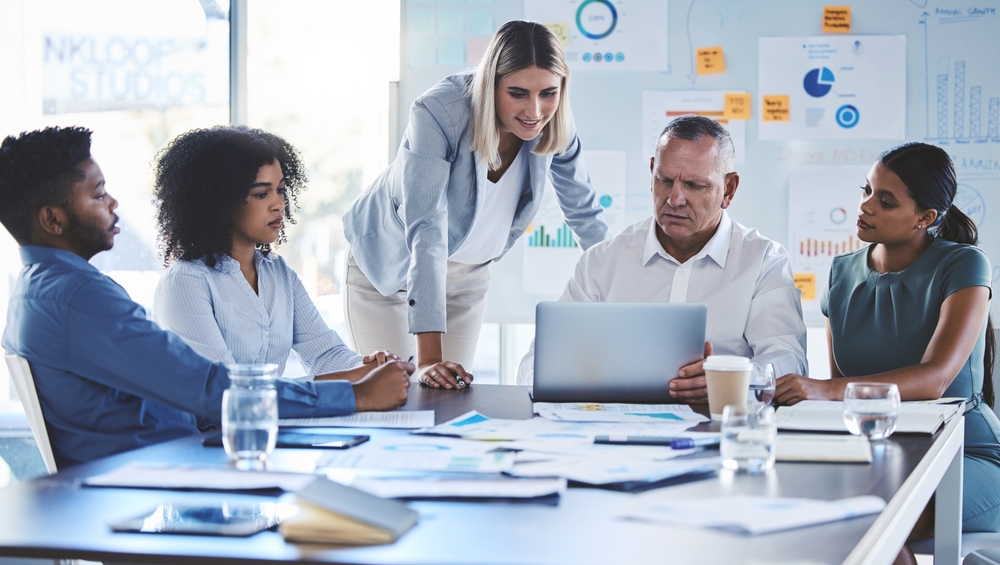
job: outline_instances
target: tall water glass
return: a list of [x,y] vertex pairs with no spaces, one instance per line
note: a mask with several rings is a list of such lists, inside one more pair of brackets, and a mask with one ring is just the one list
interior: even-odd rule
[[754,364],[750,377],[748,400],[747,406],[755,406],[760,410],[770,405],[774,396],[776,387],[774,369],[771,363],[765,363],[761,364]]
[[278,367],[274,364],[229,364],[231,386],[223,394],[222,415],[223,446],[231,461],[240,469],[261,469],[275,446],[278,427],[278,405],[275,385]]
[[773,407],[765,406],[761,409],[756,406],[729,405],[724,408],[721,424],[721,443],[720,448],[723,466],[730,469],[744,471],[754,474],[763,472],[773,467],[776,457],[776,445],[777,429]]
[[900,398],[898,387],[894,384],[852,382],[847,385],[844,396],[844,421],[849,431],[855,435],[863,435],[870,440],[880,440],[888,437],[895,431],[900,404]]

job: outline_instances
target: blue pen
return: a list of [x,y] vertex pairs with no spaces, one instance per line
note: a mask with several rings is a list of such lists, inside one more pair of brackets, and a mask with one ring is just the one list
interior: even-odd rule
[[702,438],[698,439],[686,438],[678,438],[670,441],[670,447],[673,449],[689,449],[701,447],[710,447],[720,445],[720,438]]

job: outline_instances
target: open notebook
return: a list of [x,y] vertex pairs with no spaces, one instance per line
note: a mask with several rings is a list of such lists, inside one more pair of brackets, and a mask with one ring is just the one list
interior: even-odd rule
[[[848,432],[843,416],[844,406],[843,401],[804,401],[798,404],[779,408],[776,413],[777,428],[784,430]],[[916,402],[905,402],[901,404],[897,421],[896,433],[916,433],[933,434],[946,422],[956,414],[960,414],[965,404],[931,404]]]

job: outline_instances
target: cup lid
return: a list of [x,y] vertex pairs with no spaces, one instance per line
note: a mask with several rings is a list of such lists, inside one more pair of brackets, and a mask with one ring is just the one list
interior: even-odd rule
[[744,371],[753,369],[750,359],[744,356],[724,355],[712,355],[707,358],[703,364],[703,369],[709,370],[732,371]]

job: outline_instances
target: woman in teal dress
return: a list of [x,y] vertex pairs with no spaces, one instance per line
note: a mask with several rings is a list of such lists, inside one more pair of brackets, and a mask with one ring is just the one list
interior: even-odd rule
[[[991,267],[985,254],[976,246],[978,235],[974,222],[952,204],[958,187],[953,163],[944,149],[920,143],[907,143],[883,153],[868,173],[859,207],[856,236],[872,245],[835,258],[830,273],[829,288],[822,298],[822,311],[827,316],[832,380],[818,380],[789,374],[778,379],[775,402],[786,405],[809,399],[842,400],[848,381],[896,383],[903,400],[922,400],[946,397],[968,398],[965,426],[963,531],[997,531],[1000,526],[1000,423],[991,408],[993,401],[992,375],[996,351],[994,332],[988,314],[991,295]],[[919,531],[922,519],[911,539],[932,536],[931,530]]]

